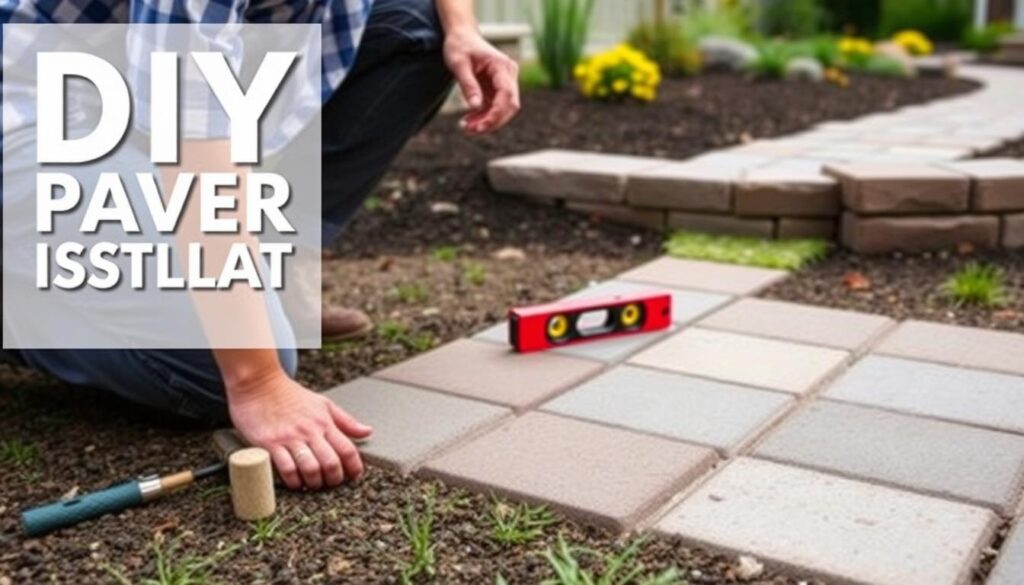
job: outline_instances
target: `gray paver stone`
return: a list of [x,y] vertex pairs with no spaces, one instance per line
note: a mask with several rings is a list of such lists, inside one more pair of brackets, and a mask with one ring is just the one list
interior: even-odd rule
[[[604,362],[618,362],[635,353],[641,349],[665,337],[670,330],[635,334],[607,339],[576,343],[548,350],[552,353],[589,359]],[[508,322],[501,322],[473,336],[473,339],[481,340],[509,345]]]
[[951,249],[964,242],[981,249],[997,248],[999,241],[999,217],[992,215],[931,216],[862,216],[851,213],[844,213],[841,227],[843,244],[854,251],[868,254],[897,251],[916,252]]
[[729,295],[638,283],[616,280],[611,280],[595,284],[581,289],[566,297],[567,300],[601,298],[624,294],[637,294],[651,292],[666,292],[672,295],[672,321],[676,323],[687,323],[727,303],[733,298]]
[[633,173],[628,177],[626,187],[626,199],[630,205],[663,209],[677,209],[701,211],[729,211],[732,206],[732,184],[739,175],[739,171],[729,167],[693,164],[684,162],[674,162]]
[[750,171],[735,185],[735,210],[738,215],[763,216],[773,217],[782,216],[817,216],[834,217],[840,214],[840,192],[837,180],[817,172],[806,172],[780,167],[767,167]]
[[1024,437],[1016,435],[893,413],[864,407],[819,400],[795,415],[788,418],[757,447],[755,455],[773,460],[883,483],[990,507],[1003,516],[1011,513],[1018,500],[1024,479]]
[[1002,546],[998,561],[985,585],[1024,585],[1024,524],[1018,520],[1018,524],[1008,537]]
[[542,406],[547,411],[713,447],[726,455],[734,454],[793,404],[794,400],[784,395],[687,376],[628,366],[620,366],[595,378]]
[[664,256],[619,275],[617,279],[678,288],[685,288],[736,295],[749,295],[754,294],[788,277],[788,273],[784,271],[682,259]]
[[886,585],[955,585],[965,582],[979,553],[994,530],[996,519],[990,510],[775,463],[742,458],[723,469],[658,522],[657,531],[681,535],[685,540],[728,551],[749,553],[761,559],[804,572],[809,571],[837,581]]
[[491,490],[517,498],[544,503],[582,520],[617,531],[625,531],[711,467],[716,459],[713,450],[661,438],[534,411],[454,449],[427,463],[424,468],[425,474],[474,489]]
[[825,397],[851,402],[1020,433],[1024,433],[1024,378],[1003,374],[870,354],[853,366],[826,391]]
[[952,212],[968,210],[969,180],[963,174],[924,163],[888,163],[862,162],[825,165],[825,172],[839,179],[842,185],[844,205],[849,209],[863,214],[892,213]]
[[901,324],[880,342],[874,351],[882,354],[937,362],[967,367],[1000,371],[1024,376],[1024,334],[912,320]]
[[614,203],[623,201],[626,175],[635,171],[663,164],[664,160],[659,159],[563,150],[544,150],[492,160],[488,164],[488,178],[493,188],[501,192],[584,201]]
[[972,209],[984,211],[1015,211],[1024,210],[1024,162],[1018,159],[995,158],[953,162],[946,165],[950,169],[964,173],[972,179]]
[[497,422],[512,413],[508,409],[475,401],[370,378],[361,378],[323,393],[329,398],[361,421],[374,427],[374,436],[359,444],[360,451],[368,461],[407,473],[428,456],[464,437]]
[[527,408],[564,390],[601,370],[603,365],[599,362],[545,352],[518,355],[506,346],[473,340],[458,340],[442,347],[376,372],[373,377],[446,392],[489,402],[510,406],[517,410]]

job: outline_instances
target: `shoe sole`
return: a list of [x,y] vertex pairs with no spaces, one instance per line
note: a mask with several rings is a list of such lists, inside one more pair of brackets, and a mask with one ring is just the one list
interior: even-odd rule
[[361,328],[347,333],[326,337],[322,337],[322,342],[327,343],[334,343],[364,337],[374,330],[374,326],[371,322]]

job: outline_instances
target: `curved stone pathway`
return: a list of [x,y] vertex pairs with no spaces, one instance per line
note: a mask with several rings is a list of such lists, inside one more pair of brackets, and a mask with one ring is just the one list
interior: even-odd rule
[[[363,448],[370,462],[472,488],[547,504],[579,520],[619,532],[652,530],[722,551],[749,554],[774,565],[843,582],[912,585],[944,585],[968,582],[983,550],[993,544],[996,526],[1019,515],[1024,479],[1024,335],[912,321],[898,323],[881,316],[753,298],[761,290],[787,276],[784,272],[662,257],[571,296],[597,296],[654,288],[673,293],[674,309],[672,330],[534,354],[517,355],[508,348],[504,323],[330,391],[329,395],[378,430]],[[1020,583],[1024,558],[1024,528],[1016,528],[990,584]]]
[[560,150],[543,150],[498,159],[489,163],[488,174],[492,187],[500,192],[562,203],[570,209],[656,229],[673,228],[764,237],[811,237],[841,240],[848,248],[867,253],[940,249],[966,243],[979,248],[1024,248],[1024,162],[1014,159],[966,160],[996,150],[1007,142],[1024,138],[1024,69],[964,64],[959,75],[978,81],[983,88],[968,94],[850,120],[822,123],[807,131],[706,153],[683,161]]

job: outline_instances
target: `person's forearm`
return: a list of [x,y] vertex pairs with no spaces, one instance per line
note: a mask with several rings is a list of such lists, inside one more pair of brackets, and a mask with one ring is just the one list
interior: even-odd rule
[[450,34],[457,31],[468,30],[476,30],[478,25],[475,13],[473,0],[435,0],[435,4],[443,27],[446,33]]

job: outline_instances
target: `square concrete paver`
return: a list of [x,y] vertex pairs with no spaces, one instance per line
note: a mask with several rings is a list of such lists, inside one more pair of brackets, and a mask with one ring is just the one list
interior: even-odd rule
[[[619,362],[668,335],[669,330],[636,334],[600,340],[576,343],[548,351],[550,353],[583,358],[608,363]],[[503,344],[509,348],[508,322],[502,322],[487,329],[475,335],[472,339]]]
[[361,378],[323,393],[329,398],[361,421],[374,427],[374,435],[359,446],[361,452],[368,461],[407,473],[428,456],[464,437],[497,422],[505,416],[511,416],[511,410],[493,405],[370,378]]
[[1018,518],[1018,525],[1013,529],[1001,548],[997,563],[985,585],[1024,585],[1024,524]]
[[883,356],[870,355],[854,365],[826,391],[825,397],[903,412],[962,422],[1024,434],[1024,378],[1016,376]]
[[786,271],[674,258],[663,256],[624,273],[617,279],[678,288],[686,288],[733,295],[752,295],[789,276]]
[[739,301],[698,322],[700,327],[781,339],[857,352],[862,350],[895,324],[893,320],[883,316],[762,299],[747,298]]
[[542,406],[547,411],[714,447],[727,456],[735,453],[792,405],[795,400],[782,394],[764,391],[682,375],[628,366],[620,366],[595,378]]
[[521,409],[525,409],[554,395],[598,372],[604,366],[599,362],[550,353],[515,354],[508,346],[472,340],[458,340],[442,347],[377,372],[374,377],[451,393]]
[[846,363],[849,353],[839,350],[704,329],[689,329],[674,335],[632,357],[629,363],[796,394],[809,393],[832,376]]
[[427,474],[477,490],[490,490],[530,501],[545,503],[584,521],[618,531],[626,531],[681,489],[708,470],[717,460],[712,450],[656,437],[543,413],[529,413],[428,462],[424,468]]
[[1018,501],[1024,479],[1024,437],[1015,435],[828,401],[818,401],[785,421],[757,447],[756,456],[861,479],[869,480],[990,507],[1000,514],[1010,514]]
[[880,342],[874,351],[883,354],[974,368],[986,369],[1024,375],[1024,335],[1014,333],[918,321],[906,321]]
[[676,323],[687,323],[725,304],[731,300],[731,296],[724,294],[713,293],[622,281],[612,280],[588,286],[566,297],[566,300],[587,299],[611,297],[616,295],[646,293],[669,293],[672,298],[672,321]]
[[973,563],[995,528],[996,517],[990,510],[779,464],[743,458],[729,465],[666,515],[657,525],[658,531],[681,535],[685,540],[728,551],[749,553],[761,559],[823,576],[828,580],[883,585],[956,585],[968,580]]

